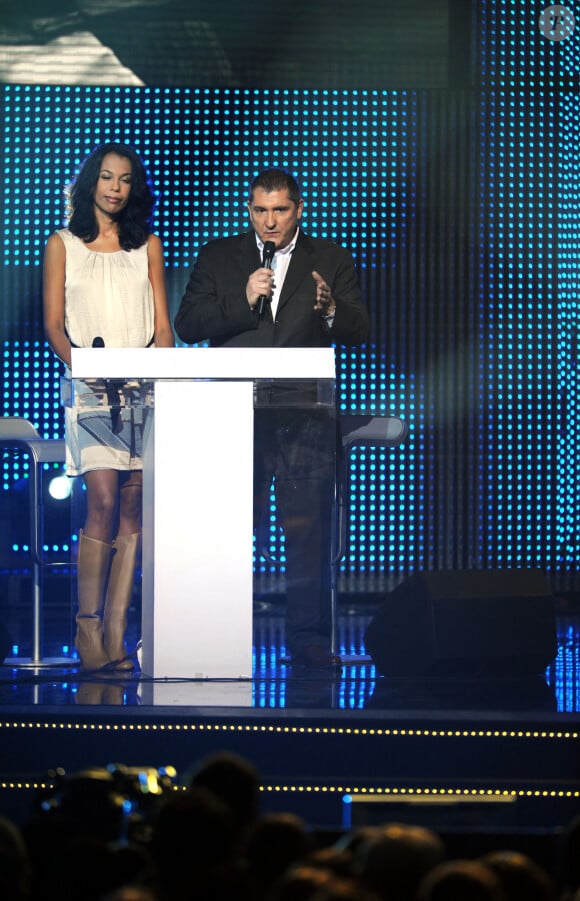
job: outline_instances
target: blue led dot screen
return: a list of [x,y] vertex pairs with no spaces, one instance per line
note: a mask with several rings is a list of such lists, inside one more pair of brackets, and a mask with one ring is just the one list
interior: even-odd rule
[[[48,17],[41,2],[19,3],[0,28],[0,86],[3,118],[2,303],[2,415],[26,415],[46,437],[63,437],[59,389],[61,367],[44,341],[41,310],[42,254],[49,234],[64,223],[63,189],[85,157],[101,141],[119,139],[134,145],[151,172],[157,201],[154,226],[165,247],[170,308],[175,314],[198,249],[206,241],[248,228],[245,206],[248,183],[262,167],[281,164],[297,174],[305,198],[304,229],[345,245],[353,254],[372,321],[372,341],[360,349],[337,347],[337,394],[340,412],[398,415],[409,425],[409,437],[399,448],[354,448],[347,462],[348,539],[340,576],[369,584],[395,582],[418,569],[541,568],[573,587],[578,566],[580,517],[577,439],[579,124],[580,7],[575,1],[556,6],[522,0],[371,0],[362,11],[352,0],[272,6],[173,2],[72,2],[53,3]],[[23,476],[6,455],[1,476],[3,493]]]

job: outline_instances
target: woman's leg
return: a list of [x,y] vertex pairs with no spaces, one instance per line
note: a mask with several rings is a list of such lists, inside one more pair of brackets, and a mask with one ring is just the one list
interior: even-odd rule
[[76,619],[77,629],[75,642],[83,670],[94,671],[107,666],[110,659],[105,649],[103,638],[103,624],[102,620],[106,585],[111,555],[111,544],[117,505],[118,473],[108,470],[99,470],[85,474],[87,497],[87,518],[79,539],[77,570],[78,613]]
[[117,534],[121,536],[141,532],[142,516],[142,471],[133,471],[119,474],[119,522]]
[[119,528],[113,543],[113,556],[106,597],[104,616],[104,642],[105,650],[115,669],[129,671],[133,669],[133,663],[128,658],[124,639],[127,623],[127,615],[133,593],[135,569],[140,547],[142,514],[142,472],[132,472],[120,474]]
[[77,563],[77,587],[78,611],[76,619],[77,627],[75,642],[83,670],[97,670],[107,666],[110,659],[105,649],[103,638],[103,610],[105,602],[105,594],[111,561],[112,538],[114,533],[118,505],[119,473],[108,469],[98,469],[84,474],[87,499],[87,514],[84,527],[80,533]]
[[84,534],[91,538],[110,543],[114,535],[119,507],[119,490],[121,473],[114,470],[95,470],[84,474],[87,503],[87,514],[84,527]]

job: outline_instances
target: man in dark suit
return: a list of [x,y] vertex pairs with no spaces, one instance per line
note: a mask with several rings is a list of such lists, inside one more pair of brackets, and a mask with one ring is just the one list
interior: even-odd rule
[[[295,178],[281,169],[269,169],[257,176],[251,184],[248,208],[252,229],[247,233],[213,241],[201,248],[175,319],[175,330],[183,342],[192,344],[209,339],[212,346],[249,347],[324,347],[333,344],[358,345],[369,340],[369,316],[362,302],[358,280],[350,253],[331,241],[309,237],[298,226],[305,205]],[[278,511],[285,538],[287,611],[286,638],[293,664],[329,668],[341,662],[330,652],[330,551],[334,490],[336,431],[335,409],[312,404],[314,386],[302,383],[260,388],[255,413],[255,525],[263,512],[273,477]],[[265,243],[275,244],[275,253],[271,267],[262,265]]]

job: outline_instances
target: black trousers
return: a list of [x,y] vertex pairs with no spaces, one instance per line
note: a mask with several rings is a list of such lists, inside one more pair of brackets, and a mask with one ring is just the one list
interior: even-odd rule
[[293,655],[313,644],[327,650],[330,646],[331,618],[330,563],[334,504],[337,436],[335,410],[328,407],[305,409],[278,409],[274,407],[256,407],[255,412],[254,472],[254,520],[257,531],[266,514],[270,490],[273,480],[279,522],[284,532],[286,557],[286,588],[287,600],[286,631],[287,649]]

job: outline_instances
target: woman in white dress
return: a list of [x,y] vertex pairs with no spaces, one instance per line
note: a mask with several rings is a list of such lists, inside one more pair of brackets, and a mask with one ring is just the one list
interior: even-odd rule
[[[69,226],[52,234],[45,249],[43,298],[45,334],[54,352],[65,363],[70,381],[71,346],[125,347],[174,346],[166,296],[163,249],[159,238],[150,232],[150,222],[155,200],[142,162],[133,149],[124,144],[110,143],[98,147],[85,161],[68,192]],[[84,671],[131,671],[134,665],[125,645],[125,634],[141,531],[142,471],[141,445],[143,406],[129,403],[131,384],[118,391],[103,379],[76,383],[64,410],[68,474],[84,477],[88,512],[78,540],[78,603],[76,645]]]

